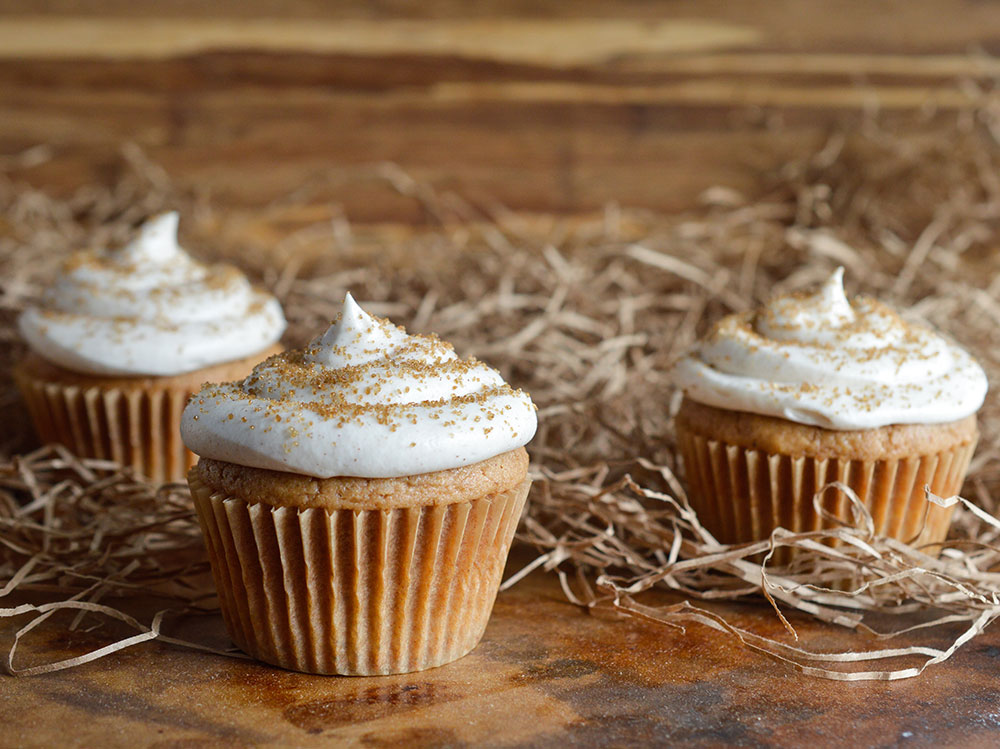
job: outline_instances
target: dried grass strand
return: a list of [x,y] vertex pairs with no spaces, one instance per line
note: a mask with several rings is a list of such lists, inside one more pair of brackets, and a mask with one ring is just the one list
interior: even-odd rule
[[[350,225],[339,206],[329,206],[328,218],[293,231],[277,248],[255,240],[247,220],[217,213],[181,191],[132,144],[123,149],[123,170],[115,185],[89,185],[60,200],[16,180],[17,170],[57,155],[46,145],[0,161],[0,338],[0,368],[6,374],[23,351],[13,323],[19,310],[36,296],[62,256],[81,246],[122,242],[146,215],[171,207],[185,211],[185,241],[203,257],[235,258],[280,296],[290,321],[286,344],[302,344],[333,317],[348,287],[370,309],[419,330],[432,330],[455,343],[461,353],[485,356],[509,380],[529,390],[539,407],[540,429],[531,447],[535,485],[518,537],[539,553],[504,583],[507,589],[539,569],[555,575],[568,601],[586,608],[604,607],[670,627],[707,626],[807,675],[839,680],[907,679],[944,660],[992,623],[1000,610],[997,504],[1000,476],[1000,399],[991,393],[981,413],[981,441],[965,490],[978,500],[929,498],[958,508],[952,534],[939,556],[874,534],[871,520],[844,486],[853,515],[806,534],[777,529],[767,540],[740,546],[724,546],[700,525],[685,496],[671,421],[680,399],[665,374],[673,358],[721,315],[750,307],[772,294],[813,284],[841,263],[848,268],[850,288],[891,300],[951,334],[979,358],[993,383],[1000,383],[1000,287],[995,281],[1000,196],[997,100],[984,93],[974,118],[929,118],[919,131],[892,133],[873,120],[834,132],[820,151],[789,162],[767,176],[752,197],[720,186],[704,193],[700,207],[683,214],[661,214],[610,204],[591,218],[526,217],[437,190],[387,163],[364,177],[417,202],[428,223],[405,238]],[[31,450],[28,433],[14,430],[0,438],[0,599],[18,600],[0,616],[30,616],[4,657],[8,673],[29,674],[67,668],[152,639],[212,650],[163,635],[163,619],[215,609],[204,553],[184,487],[153,487],[108,461],[78,459],[57,446]],[[112,619],[135,633],[77,658],[21,667],[13,656],[26,637],[62,613],[75,629]],[[819,654],[802,643],[802,616],[896,643],[892,646]],[[772,606],[792,644],[736,626],[717,603],[750,598]],[[26,423],[9,376],[0,377],[0,404],[9,425]],[[323,185],[312,184],[259,213],[278,218],[291,202],[315,200]],[[165,603],[145,622],[127,612],[129,604],[152,593]],[[670,592],[679,602],[653,607],[643,596],[654,589]],[[789,547],[798,552],[790,564],[775,567],[776,552]],[[47,601],[22,608],[28,596]]]

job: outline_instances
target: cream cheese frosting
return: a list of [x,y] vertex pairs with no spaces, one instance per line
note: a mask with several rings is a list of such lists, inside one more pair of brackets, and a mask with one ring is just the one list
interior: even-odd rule
[[482,461],[526,444],[536,430],[536,411],[528,395],[507,385],[497,371],[474,358],[460,359],[450,345],[433,336],[410,335],[387,320],[370,317],[348,293],[338,320],[303,349],[285,352],[263,362],[242,382],[206,386],[189,404],[182,417],[181,434],[186,446],[198,455],[237,464],[325,478],[343,476],[374,478],[398,477],[458,467]]
[[845,297],[842,267],[814,292],[777,297],[758,311],[731,315],[720,320],[705,339],[695,344],[674,366],[671,378],[692,400],[716,407],[779,417],[798,423],[839,430],[871,429],[892,424],[938,423],[954,421],[976,412],[983,402],[988,387],[985,373],[973,357],[949,340],[925,326],[907,323],[887,305],[866,297]]
[[141,227],[135,239],[121,249],[76,253],[64,264],[62,272],[44,294],[40,304],[24,310],[19,320],[20,331],[31,348],[43,357],[67,369],[85,374],[120,376],[171,376],[242,358],[266,349],[280,338],[286,325],[280,305],[273,296],[253,288],[243,273],[228,265],[205,265],[192,259],[177,242],[178,213],[172,212],[156,216]]

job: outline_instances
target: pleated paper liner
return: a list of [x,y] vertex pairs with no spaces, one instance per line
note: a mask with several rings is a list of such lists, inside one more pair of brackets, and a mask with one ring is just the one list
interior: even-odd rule
[[[764,452],[705,438],[678,427],[678,440],[685,467],[689,499],[703,526],[721,543],[732,544],[764,540],[778,526],[797,532],[834,528],[832,521],[823,518],[814,503],[814,497],[832,482],[840,482],[851,488],[871,514],[876,533],[920,546],[929,545],[928,552],[946,539],[954,507],[943,508],[926,500],[924,486],[941,497],[959,493],[976,445],[974,440],[936,453],[905,458],[870,461],[797,457]],[[851,523],[850,499],[842,492],[830,487],[821,495],[820,506],[833,516]],[[783,565],[794,557],[792,548],[777,551],[773,562]]]
[[198,458],[184,447],[179,433],[181,413],[193,393],[187,388],[168,388],[118,389],[91,385],[81,386],[42,380],[15,370],[15,376],[40,439],[44,442],[61,443],[78,456],[112,460],[133,468],[140,474],[156,482],[181,481]]
[[507,555],[530,485],[529,479],[507,492],[458,503],[373,511],[275,507],[213,493],[193,468],[189,480],[219,594],[222,613],[231,638],[242,649],[259,660],[292,670],[322,674],[375,675],[417,671],[448,663],[470,652],[482,637],[496,597]]

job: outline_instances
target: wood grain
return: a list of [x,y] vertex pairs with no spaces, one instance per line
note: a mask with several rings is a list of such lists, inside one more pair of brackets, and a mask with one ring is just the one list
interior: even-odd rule
[[109,18],[11,17],[0,28],[0,57],[152,59],[219,50],[252,49],[262,52],[305,52],[317,54],[412,55],[446,55],[558,66],[599,64],[616,55],[662,54],[755,44],[760,41],[757,31],[750,26],[686,19],[651,21],[632,19],[568,19],[557,22],[511,18],[410,20],[406,19],[383,19],[377,23],[353,19],[202,19],[196,23],[182,19]]
[[[499,598],[483,641],[472,654],[452,664],[417,674],[368,678],[311,676],[156,644],[143,645],[72,671],[35,678],[2,679],[0,701],[5,726],[0,745],[23,747],[63,746],[148,747],[317,746],[409,747],[674,745],[825,746],[844,745],[995,746],[997,721],[995,676],[1000,650],[993,634],[977,639],[949,661],[908,682],[846,684],[807,679],[697,624],[684,633],[636,621],[623,622],[600,610],[589,615],[563,601],[554,577],[538,572]],[[795,618],[805,647],[822,648],[882,646],[871,638]],[[740,625],[769,636],[782,637],[782,626],[764,605],[727,605],[724,609]],[[103,642],[101,630],[62,638],[43,635],[39,642],[48,658],[68,655]],[[218,616],[190,620],[183,634],[221,647],[227,642]],[[0,638],[10,635],[11,622],[0,623]],[[649,602],[670,602],[668,594],[655,594]],[[522,554],[509,565],[509,572],[526,560]]]
[[721,183],[752,192],[763,174],[789,158],[820,147],[829,129],[877,110],[897,128],[918,128],[936,111],[942,118],[973,106],[969,82],[986,86],[1000,70],[988,51],[1000,48],[1000,14],[989,3],[930,0],[895,2],[794,3],[644,2],[389,4],[296,2],[202,4],[172,0],[151,6],[119,2],[45,2],[0,2],[0,152],[11,154],[41,142],[55,143],[57,159],[13,176],[61,192],[109,176],[122,141],[136,142],[185,188],[197,189],[222,206],[256,208],[309,182],[311,202],[340,204],[352,221],[420,220],[413,207],[357,186],[372,165],[391,160],[418,178],[525,211],[573,213],[596,210],[609,201],[666,210],[685,209],[706,188]]

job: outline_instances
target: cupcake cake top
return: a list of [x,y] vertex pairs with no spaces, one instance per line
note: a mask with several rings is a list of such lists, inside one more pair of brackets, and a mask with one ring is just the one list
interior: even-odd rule
[[536,411],[528,395],[507,385],[498,372],[474,358],[460,359],[450,345],[434,336],[410,335],[387,320],[369,316],[348,293],[337,321],[302,349],[285,352],[261,362],[243,382],[209,385],[194,396],[183,414],[181,432],[187,447],[199,455],[236,464],[327,478],[337,476],[376,478],[398,477],[453,468],[482,461],[526,444],[536,432]]
[[87,374],[115,376],[171,376],[238,359],[260,352],[280,339],[286,323],[279,303],[273,296],[253,288],[241,272],[229,265],[205,265],[192,259],[177,243],[178,213],[172,212],[156,216],[143,225],[134,240],[121,249],[78,252],[64,263],[60,274],[44,294],[39,305],[26,309],[19,318],[19,329],[31,348],[43,357],[70,370]]
[[673,367],[673,380],[690,399],[711,406],[778,417],[802,424],[840,430],[868,429],[894,424],[954,422],[979,410],[988,386],[984,370],[965,350],[927,327],[907,323],[891,308],[863,295],[849,300],[843,290],[843,268],[839,268],[816,291],[777,297],[756,311],[731,315],[720,320],[705,339],[695,344]]

